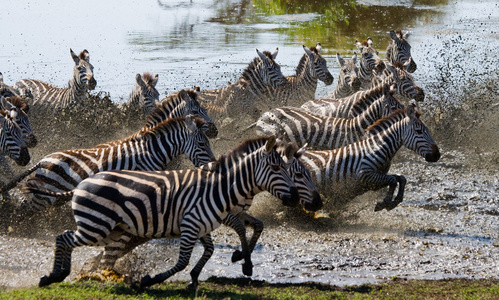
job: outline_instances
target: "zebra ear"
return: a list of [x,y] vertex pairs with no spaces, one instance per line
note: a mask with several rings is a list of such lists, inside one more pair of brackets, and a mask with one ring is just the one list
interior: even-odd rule
[[397,89],[397,84],[395,83],[393,83],[390,87],[389,91],[392,95],[396,93]]
[[273,59],[276,59],[279,49],[278,46],[276,49],[272,54]]
[[276,137],[274,135],[270,136],[267,140],[267,141],[265,145],[265,150],[266,152],[270,152],[272,150],[276,143]]
[[404,62],[403,66],[406,71],[409,67],[412,61],[412,57],[413,56],[409,57],[405,63]]
[[367,39],[367,43],[369,47],[372,47],[373,45],[373,41],[369,36]]
[[256,50],[256,51],[260,58],[264,63],[264,64],[268,65],[269,64],[268,59],[266,56],[257,49]]
[[345,63],[345,60],[341,57],[339,53],[336,53],[336,56],[337,60],[341,67],[343,67]]
[[392,40],[398,41],[399,39],[399,38],[394,30],[391,30],[390,32],[390,36]]
[[282,135],[276,138],[276,145],[279,146],[282,144],[285,138],[285,133],[282,134]]
[[359,50],[360,51],[362,52],[363,51],[363,47],[362,43],[357,40],[356,39],[355,43],[357,47]]
[[135,79],[136,77],[136,83],[140,86],[142,87],[146,85],[145,84],[143,80],[142,79],[141,75],[138,73],[137,72]]
[[9,110],[10,109],[12,105],[8,102],[4,96],[1,96],[0,101],[0,107],[1,109],[5,109]]
[[301,147],[301,148],[297,150],[295,154],[295,158],[300,158],[305,152],[308,145],[308,143],[307,143]]
[[194,88],[194,92],[198,95],[200,94],[200,86],[195,86]]
[[357,53],[355,52],[353,52],[352,59],[353,64],[356,65],[357,63]]
[[411,31],[409,30],[404,34],[402,35],[403,39],[407,39],[411,34]]
[[150,85],[153,87],[155,87],[158,81],[159,76],[157,73],[151,81],[150,80]]
[[78,65],[80,61],[80,58],[75,54],[71,48],[70,49],[70,53],[76,65]]
[[317,53],[320,54],[321,54],[322,48],[322,46],[320,42],[317,42],[316,47]]
[[312,58],[313,58],[313,54],[312,51],[308,50],[310,49],[308,48],[304,45],[302,45],[305,52],[307,54]]

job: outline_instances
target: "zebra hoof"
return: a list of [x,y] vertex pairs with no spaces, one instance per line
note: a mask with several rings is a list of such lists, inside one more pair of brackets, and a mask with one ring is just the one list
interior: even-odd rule
[[40,287],[42,287],[50,285],[52,282],[48,276],[43,276],[40,280],[39,284],[37,285]]
[[243,255],[241,251],[239,250],[237,250],[233,252],[231,260],[233,264],[234,263],[243,259]]
[[392,201],[392,202],[385,205],[386,210],[389,211],[393,209],[398,206],[398,204],[401,202],[397,201]]
[[192,282],[187,286],[187,290],[197,292],[197,291],[199,287],[198,282]]
[[386,203],[384,202],[378,202],[375,207],[374,210],[376,212],[380,211],[386,208]]
[[245,276],[252,276],[252,273],[253,265],[250,260],[250,262],[245,262],[242,266],[242,271]]
[[141,290],[154,284],[154,283],[150,275],[147,275],[142,278],[140,283],[139,288]]

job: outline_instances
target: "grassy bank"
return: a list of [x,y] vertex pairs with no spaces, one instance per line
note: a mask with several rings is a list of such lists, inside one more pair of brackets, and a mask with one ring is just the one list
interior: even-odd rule
[[298,284],[272,284],[262,281],[253,281],[245,279],[213,278],[201,283],[198,292],[186,290],[188,282],[175,282],[158,285],[140,292],[123,283],[102,283],[94,281],[54,284],[47,288],[31,288],[0,291],[0,299],[156,299],[160,298],[175,299],[313,299],[469,299],[499,299],[499,279],[479,280],[455,279],[451,280],[411,280],[395,279],[384,284],[343,287],[310,283]]

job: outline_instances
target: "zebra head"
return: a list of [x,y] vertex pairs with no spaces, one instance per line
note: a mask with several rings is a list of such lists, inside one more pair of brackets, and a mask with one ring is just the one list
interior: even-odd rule
[[404,105],[401,104],[394,96],[394,95],[397,91],[397,85],[395,84],[385,84],[383,87],[384,91],[383,95],[380,99],[383,105],[383,108],[380,117],[382,117],[387,116],[398,110],[403,109],[404,109]]
[[303,45],[303,48],[306,54],[305,58],[308,58],[308,68],[312,78],[316,78],[322,81],[327,85],[332,85],[334,78],[328,69],[326,60],[322,57],[320,53],[322,48],[319,42],[317,46],[308,48]]
[[158,73],[153,77],[151,73],[145,72],[142,77],[140,74],[136,74],[136,83],[132,93],[132,97],[137,94],[140,103],[144,105],[143,108],[148,113],[154,109],[159,101],[159,93],[155,87],[158,81]]
[[403,64],[407,63],[406,68],[407,72],[413,73],[417,68],[416,63],[412,60],[411,51],[411,47],[407,40],[408,36],[410,35],[410,31],[407,31],[404,35],[401,30],[396,32],[392,30],[390,34],[391,39],[387,48],[387,58],[390,63],[394,63],[399,62]]
[[361,43],[358,41],[356,41],[356,45],[361,53],[360,64],[361,70],[364,70],[364,72],[370,73],[374,71],[380,74],[384,70],[385,66],[384,62],[381,59],[378,55],[379,53],[372,47],[373,43],[372,39],[368,38],[367,40]]
[[185,122],[187,126],[189,132],[186,140],[182,142],[180,146],[182,150],[189,159],[193,162],[196,167],[199,167],[208,163],[215,160],[215,157],[210,146],[210,143],[208,139],[203,130],[203,127],[206,123],[204,119],[194,116],[189,115],[185,117]]
[[425,95],[423,90],[420,86],[416,84],[413,77],[410,73],[406,71],[404,65],[400,63],[396,63],[392,65],[388,64],[387,69],[390,75],[394,80],[397,85],[397,93],[402,96],[410,99],[414,99],[419,102],[424,101]]
[[420,119],[420,112],[417,110],[415,101],[412,100],[406,109],[407,118],[409,119],[404,133],[402,139],[403,144],[408,148],[414,151],[423,157],[424,157],[427,162],[434,162],[438,161],[440,157],[440,153],[437,145],[433,139],[429,130],[425,124]]
[[337,60],[341,67],[338,80],[338,87],[341,91],[342,88],[347,89],[353,94],[359,90],[361,86],[361,81],[359,75],[359,71],[357,65],[356,66],[357,60],[357,54],[355,51],[351,60],[347,62],[341,57],[339,53],[337,53]]
[[30,156],[26,145],[25,145],[20,127],[12,120],[12,117],[15,117],[15,111],[0,111],[0,150],[5,153],[16,162],[19,166],[26,166],[30,160]]
[[[289,172],[288,167],[281,156],[277,151],[276,136],[270,136],[267,140],[265,146],[261,148],[262,154],[255,166],[254,172],[255,182],[259,189],[268,191],[273,195],[281,199],[283,205],[295,207],[299,204],[300,198],[298,191]],[[288,161],[292,158],[293,153],[289,153]]]
[[[299,193],[300,203],[305,210],[314,212],[322,208],[323,202],[317,188],[312,179],[310,172],[303,164],[300,160],[300,158],[306,150],[307,144],[298,150],[296,143],[288,143],[285,148],[281,147],[279,148],[280,152],[284,151],[283,158],[288,165],[289,171],[292,179]],[[288,160],[289,156],[291,160]]]
[[74,62],[75,62],[75,66],[74,70],[75,74],[75,78],[77,78],[78,84],[82,86],[85,85],[87,90],[91,90],[95,89],[97,83],[94,77],[93,72],[93,67],[89,61],[89,54],[86,49],[81,52],[79,56],[74,53],[72,49],[70,49],[70,52]]
[[201,87],[197,86],[192,90],[187,91],[183,90],[180,91],[179,96],[186,104],[187,114],[199,117],[205,120],[202,128],[208,138],[215,138],[218,134],[218,130],[216,126],[204,108],[200,104],[197,100],[197,97],[200,93],[200,88]]
[[[285,76],[282,74],[280,65],[275,61],[275,59],[278,53],[278,49],[277,47],[273,54],[267,51],[261,52],[257,49],[255,49],[260,59],[259,58],[258,62],[256,57],[254,61],[248,68],[254,67],[256,72],[260,78],[263,84],[272,86],[272,87],[276,88],[283,84],[286,80]],[[251,78],[244,78],[250,81],[251,82]],[[243,72],[246,74],[248,72]]]
[[27,147],[35,147],[37,144],[37,140],[32,129],[31,128],[29,119],[26,113],[29,111],[29,107],[22,98],[18,97],[10,97],[6,99],[3,97],[1,97],[0,104],[0,108],[11,112],[11,116],[13,121],[20,127],[23,139]]

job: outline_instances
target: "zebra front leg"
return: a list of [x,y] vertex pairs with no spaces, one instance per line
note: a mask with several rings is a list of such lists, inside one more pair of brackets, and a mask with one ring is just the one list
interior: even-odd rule
[[[405,177],[401,175],[389,175],[381,174],[380,178],[385,180],[384,182],[390,186],[385,197],[383,201],[376,204],[375,211],[379,211],[385,209],[389,211],[396,207],[400,203],[402,202],[406,183]],[[399,185],[399,190],[394,200],[393,197],[397,185]]]
[[[250,226],[253,228],[253,232],[252,236],[248,245],[248,250],[250,254],[252,253],[260,236],[263,231],[264,226],[262,221],[246,213],[241,213],[238,217],[244,224],[246,226]],[[235,250],[232,256],[232,263],[243,259],[243,254],[240,250]]]
[[211,257],[214,251],[214,247],[212,239],[210,234],[208,234],[203,237],[199,238],[204,248],[204,251],[202,256],[198,262],[192,270],[190,274],[191,276],[191,282],[188,287],[188,289],[195,290],[197,290],[198,286],[198,278],[200,273],[202,269],[205,265],[206,263]]
[[40,287],[46,286],[57,282],[61,282],[70,274],[71,264],[71,255],[74,248],[74,231],[67,231],[62,234],[58,235],[56,239],[56,245],[54,263],[52,272],[48,276],[44,276],[40,279],[39,286]]
[[[244,275],[248,276],[252,276],[252,271],[253,265],[251,261],[251,254],[249,249],[247,240],[246,235],[246,231],[245,227],[241,221],[236,217],[230,213],[228,214],[222,223],[225,225],[230,227],[234,229],[240,238],[242,251],[242,256],[245,262],[243,263],[242,270]],[[233,254],[232,258],[232,262],[237,261],[234,256]]]
[[407,181],[405,177],[402,175],[394,175],[398,182],[398,192],[394,200],[392,201],[392,205],[386,207],[387,211],[388,211],[394,208],[403,201],[404,194],[405,190],[405,186]]

